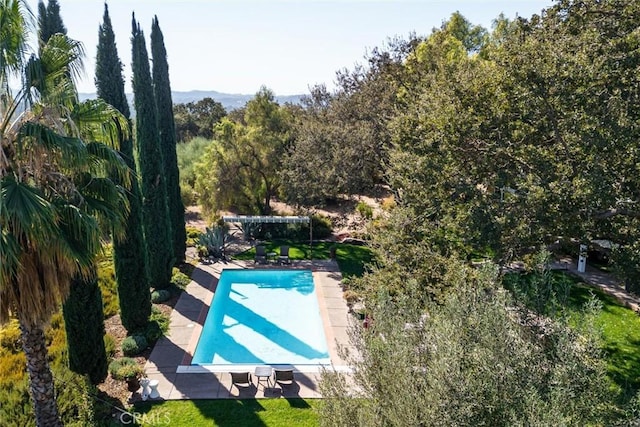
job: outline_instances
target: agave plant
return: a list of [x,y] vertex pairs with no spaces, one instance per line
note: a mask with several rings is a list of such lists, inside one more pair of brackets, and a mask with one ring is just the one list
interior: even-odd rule
[[245,240],[250,240],[255,237],[255,236],[259,229],[261,225],[260,223],[254,223],[244,222],[242,223],[241,224],[241,229]]
[[219,225],[212,228],[207,227],[205,233],[201,234],[198,239],[198,245],[206,248],[209,256],[212,256],[218,258],[224,258],[224,250],[225,246],[228,241],[228,230],[224,225]]

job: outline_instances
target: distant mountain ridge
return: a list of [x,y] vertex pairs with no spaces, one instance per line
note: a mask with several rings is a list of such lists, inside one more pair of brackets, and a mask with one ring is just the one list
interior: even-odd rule
[[[231,94],[214,91],[193,90],[191,91],[172,91],[172,99],[174,104],[185,104],[191,102],[196,102],[205,98],[211,98],[221,103],[228,112],[242,107],[256,95],[252,95],[242,94]],[[274,96],[277,102],[282,105],[286,103],[299,104],[303,95],[286,95],[284,96]],[[93,99],[97,97],[96,93],[79,93],[80,100]],[[126,95],[132,111],[134,111],[133,104],[133,94],[129,93]]]

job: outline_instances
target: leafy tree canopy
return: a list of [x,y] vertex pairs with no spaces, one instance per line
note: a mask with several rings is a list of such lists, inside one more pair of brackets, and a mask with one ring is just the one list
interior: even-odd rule
[[172,107],[175,120],[176,134],[178,142],[185,142],[196,137],[202,137],[208,139],[212,139],[214,134],[214,127],[227,113],[222,104],[210,98],[205,98],[196,102],[191,102],[184,104],[176,104]]
[[264,87],[246,105],[243,118],[244,124],[225,118],[215,127],[215,143],[208,148],[203,160],[196,168],[196,190],[206,211],[211,214],[220,209],[235,209],[243,213],[268,215],[271,211],[271,199],[278,193],[281,182],[279,175],[282,156],[290,140],[290,114],[286,108],[279,105],[275,100],[273,92]]

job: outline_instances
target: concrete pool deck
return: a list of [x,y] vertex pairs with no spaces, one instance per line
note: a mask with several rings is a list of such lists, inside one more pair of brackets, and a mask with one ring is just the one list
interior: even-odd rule
[[[315,365],[301,365],[291,366],[294,370],[295,384],[283,386],[271,383],[267,386],[253,375],[256,365],[236,365],[205,367],[190,364],[216,288],[222,269],[269,268],[285,268],[308,269],[312,271],[331,362],[327,369],[348,372],[349,368],[338,354],[338,346],[349,347],[347,329],[350,318],[340,285],[341,273],[335,260],[294,261],[288,266],[273,265],[256,265],[251,261],[230,260],[208,264],[199,263],[192,274],[191,281],[171,312],[169,333],[157,342],[145,366],[146,375],[151,380],[158,380],[159,400],[204,399],[273,398],[282,397],[321,398],[318,388],[321,368]],[[252,373],[253,385],[244,390],[232,385],[229,372],[248,371]],[[131,398],[136,401],[140,396],[137,391]]]

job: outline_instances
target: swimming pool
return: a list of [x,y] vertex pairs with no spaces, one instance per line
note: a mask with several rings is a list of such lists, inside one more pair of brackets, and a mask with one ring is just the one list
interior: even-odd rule
[[192,365],[263,364],[287,364],[292,365],[329,364],[330,360],[312,274],[309,270],[248,270],[224,269],[221,274],[205,323],[192,360]]

